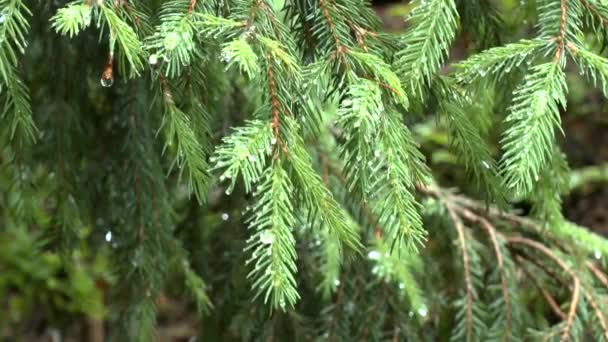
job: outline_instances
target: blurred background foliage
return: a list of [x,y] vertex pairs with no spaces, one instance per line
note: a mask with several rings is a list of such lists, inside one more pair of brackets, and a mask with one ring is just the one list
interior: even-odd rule
[[[28,51],[23,62],[26,80],[31,90],[36,120],[43,128],[48,120],[71,134],[57,135],[57,131],[42,131],[38,149],[30,155],[18,155],[8,148],[0,152],[0,204],[12,210],[2,213],[0,234],[0,339],[9,340],[98,341],[118,318],[112,316],[114,303],[107,302],[108,293],[124,284],[117,284],[116,269],[106,252],[121,243],[121,232],[114,225],[124,224],[123,208],[113,208],[112,203],[80,198],[79,187],[90,188],[92,194],[109,192],[110,199],[133,196],[130,182],[121,178],[130,167],[119,164],[120,158],[104,158],[109,154],[128,155],[120,139],[127,128],[123,99],[138,94],[142,85],[101,88],[98,79],[107,54],[94,32],[69,41],[51,31],[49,20],[63,1],[27,1],[35,14],[32,19]],[[207,293],[196,293],[198,279],[181,268],[170,266],[168,288],[156,298],[158,314],[158,339],[166,341],[185,341],[203,332],[210,340],[251,340],[257,335],[268,341],[278,327],[305,340],[312,336],[297,332],[325,329],[328,322],[319,317],[299,316],[294,312],[271,316],[265,310],[245,310],[251,303],[250,284],[242,281],[249,271],[243,250],[247,236],[243,218],[252,201],[238,187],[232,196],[225,196],[221,185],[211,190],[208,206],[203,208],[188,198],[183,187],[169,194],[177,224],[175,233],[193,262],[187,267],[205,279]],[[608,159],[608,127],[607,104],[601,93],[575,71],[568,71],[568,109],[563,118],[566,135],[561,143],[574,170],[572,180],[574,189],[565,202],[564,209],[567,218],[608,236],[608,189],[605,185]],[[402,283],[391,284],[392,275],[383,273],[382,264],[376,265],[376,254],[370,254],[367,259],[347,262],[344,268],[351,279],[345,286],[355,300],[342,305],[328,306],[323,313],[329,315],[335,310],[353,310],[351,326],[360,326],[359,341],[367,340],[369,332],[386,318],[407,323],[420,318],[411,313],[404,315],[394,297],[379,293],[372,306],[362,307],[355,301],[370,288],[405,287]],[[446,127],[431,116],[422,115],[412,120],[411,127],[440,183],[459,188],[466,193],[468,184],[464,169],[450,149]],[[212,107],[218,109],[212,120],[215,143],[256,108],[252,86],[236,75],[228,83],[218,76],[208,95]],[[534,11],[527,7],[533,1],[513,0],[493,0],[503,19],[501,38],[510,43],[535,31]],[[373,2],[388,31],[398,33],[406,29],[404,18],[411,9],[409,3]],[[307,236],[300,245],[302,277],[319,278],[317,247],[322,237]],[[455,290],[434,263],[418,264],[412,260],[412,270],[426,274],[422,288],[440,283],[448,294]],[[317,312],[324,295],[314,288],[301,288],[301,295],[308,300],[299,304],[300,312]],[[429,254],[443,253],[446,259],[453,259],[451,239],[430,237]],[[474,52],[464,35],[459,38],[450,56],[452,60],[460,60]],[[9,223],[25,211],[36,220],[25,227],[16,227]],[[361,269],[371,269],[390,282],[370,282]],[[434,307],[419,306],[425,312],[445,303],[445,296],[426,298]],[[24,167],[25,162],[51,153],[55,161],[42,158],[34,169]],[[499,128],[493,126],[487,133],[496,150]],[[449,326],[435,326],[427,338],[441,334]],[[65,227],[63,222],[81,221],[80,227]],[[547,316],[546,308],[538,304],[538,317]],[[65,255],[62,243],[70,243],[72,252]],[[330,107],[325,114],[328,122],[335,117]],[[145,108],[152,98],[138,98]],[[335,194],[344,201],[348,203],[348,194]],[[386,246],[375,246],[380,256]],[[432,222],[437,227],[445,226],[447,222]],[[177,176],[171,175],[169,182],[177,183]],[[345,327],[332,327],[326,331],[338,331]],[[528,210],[526,203],[520,203],[521,210]],[[198,319],[200,311],[205,314],[204,320]],[[64,114],[59,119],[55,116],[59,110]],[[434,203],[425,203],[431,211]],[[229,269],[225,265],[242,265]],[[218,70],[225,68],[217,61]],[[285,324],[273,324],[283,319]]]

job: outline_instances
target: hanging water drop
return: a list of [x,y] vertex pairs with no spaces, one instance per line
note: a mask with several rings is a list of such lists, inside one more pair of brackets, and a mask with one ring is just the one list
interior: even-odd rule
[[100,80],[101,86],[107,88],[108,88],[112,86],[114,82],[114,79],[110,77],[111,78],[106,78],[102,76]]
[[158,62],[158,56],[155,54],[151,54],[149,57],[149,64],[152,65],[156,65]]
[[272,244],[274,241],[274,234],[272,231],[268,230],[264,230],[260,235],[260,241],[264,244]]
[[110,52],[110,55],[104,67],[101,77],[100,82],[102,86],[103,87],[107,88],[112,86],[114,82],[113,71],[113,54],[114,53]]
[[594,253],[594,255],[595,259],[600,260],[602,256],[601,252],[599,250],[595,250]]
[[223,221],[227,221],[229,218],[229,214],[227,213],[223,213],[221,216],[221,217]]
[[112,233],[113,232],[109,231],[105,234],[105,238],[106,242],[111,242],[112,240]]

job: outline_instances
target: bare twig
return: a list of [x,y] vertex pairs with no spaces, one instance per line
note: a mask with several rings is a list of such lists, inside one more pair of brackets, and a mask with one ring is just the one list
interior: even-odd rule
[[446,208],[450,217],[457,232],[462,254],[462,259],[464,271],[464,276],[466,292],[466,331],[467,341],[472,341],[473,312],[473,289],[470,272],[470,268],[465,237],[464,226],[460,218],[457,214],[455,210],[450,204],[446,202]]
[[505,303],[505,319],[506,325],[505,330],[507,333],[506,340],[510,334],[511,324],[511,311],[509,293],[506,274],[503,257],[497,237],[498,234],[495,228],[489,221],[482,217],[473,213],[469,210],[462,208],[458,210],[464,218],[480,225],[489,235],[493,246],[497,261],[501,279],[501,284],[502,292]]
[[591,271],[594,275],[600,282],[604,286],[608,289],[608,276],[593,262],[589,261],[585,264],[587,264],[587,266]]

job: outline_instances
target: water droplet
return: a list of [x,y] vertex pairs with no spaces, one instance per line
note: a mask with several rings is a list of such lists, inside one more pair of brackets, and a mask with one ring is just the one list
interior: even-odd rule
[[381,256],[379,252],[377,251],[369,251],[371,252],[367,253],[367,258],[371,260],[376,260],[380,259]]
[[229,218],[229,214],[227,213],[223,213],[221,216],[221,217],[223,221],[227,221]]
[[340,285],[340,281],[339,279],[335,279],[333,282],[334,286],[338,286]]
[[286,305],[285,300],[284,298],[281,298],[279,302],[279,306],[280,306],[282,310],[285,310]]
[[165,36],[164,43],[165,49],[171,51],[169,50],[174,50],[178,45],[180,41],[181,36],[176,32],[170,32]]
[[149,57],[149,64],[154,65],[156,65],[158,62],[158,56],[155,54],[151,54]]
[[418,310],[418,314],[423,317],[425,317],[427,315],[428,311],[429,310],[425,307],[423,307]]
[[100,80],[102,87],[108,88],[112,86],[114,82],[114,79],[112,78],[106,78],[102,77]]
[[260,241],[264,244],[272,244],[274,241],[274,234],[272,231],[268,230],[264,230],[260,235]]
[[595,260],[596,259],[598,260],[601,259],[602,255],[600,251],[599,250],[595,250],[594,253]]
[[398,289],[404,289],[405,288],[405,284],[403,283],[399,283],[398,287],[400,288]]
[[111,242],[112,240],[112,233],[113,232],[109,231],[105,234],[105,238],[106,242]]

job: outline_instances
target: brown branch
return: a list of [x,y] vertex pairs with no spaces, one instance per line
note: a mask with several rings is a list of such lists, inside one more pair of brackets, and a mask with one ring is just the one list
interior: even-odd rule
[[[287,154],[287,150],[285,145],[280,136],[280,117],[281,105],[277,94],[276,83],[274,77],[274,73],[272,65],[272,58],[269,52],[266,56],[268,67],[268,79],[270,96],[271,114],[271,123],[273,131],[274,137],[285,153]],[[275,158],[278,158],[278,150],[275,149]]]
[[498,264],[500,275],[502,292],[505,303],[505,311],[506,331],[510,332],[512,319],[511,314],[510,300],[506,272],[504,266],[503,256],[500,250],[500,246],[498,242],[496,229],[488,220],[466,209],[460,209],[459,211],[464,218],[480,225],[488,234],[492,243]]
[[330,31],[335,42],[337,48],[336,52],[338,56],[342,57],[343,52],[347,51],[347,48],[342,44],[336,31],[335,25],[332,19],[326,4],[325,5],[325,0],[319,0],[319,3],[322,10],[323,15],[327,21]]
[[540,289],[541,293],[546,300],[553,311],[560,319],[564,320],[568,319],[566,315],[561,309],[555,300],[547,290],[539,286],[539,291]]
[[464,271],[464,276],[466,291],[466,301],[467,305],[466,310],[466,331],[467,341],[471,341],[472,337],[473,313],[472,309],[473,301],[473,289],[470,272],[470,268],[467,251],[466,240],[464,230],[464,226],[457,214],[455,210],[449,202],[446,202],[446,208],[453,224],[457,232],[461,250],[462,252],[462,259]]
[[369,31],[357,25],[351,25],[351,28],[355,33],[356,38],[359,45],[363,50],[367,52],[368,50],[367,46],[365,42],[365,35],[369,35],[373,37],[377,37],[377,33],[372,31]]
[[518,244],[525,245],[539,251],[554,261],[561,268],[567,273],[569,274],[573,281],[573,286],[572,297],[570,307],[561,337],[561,341],[565,341],[569,339],[570,332],[576,312],[580,295],[580,281],[576,274],[556,255],[548,248],[542,244],[533,240],[523,237],[515,236],[513,237],[508,237],[507,242],[511,244]]
[[189,7],[188,8],[188,13],[191,14],[192,14],[196,6],[198,1],[196,0],[191,0],[190,3]]
[[588,261],[587,263],[587,267],[591,270],[595,277],[608,289],[608,277],[594,262]]
[[567,0],[561,0],[561,9],[560,26],[558,35],[556,39],[558,45],[556,53],[554,59],[556,60],[560,58],[562,54],[564,49],[566,32],[567,9]]

